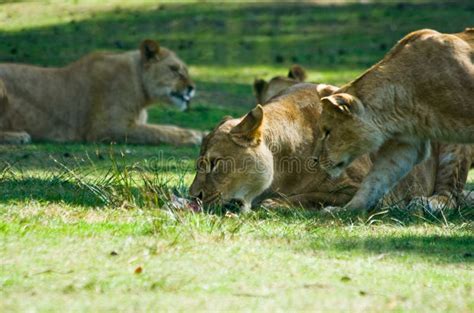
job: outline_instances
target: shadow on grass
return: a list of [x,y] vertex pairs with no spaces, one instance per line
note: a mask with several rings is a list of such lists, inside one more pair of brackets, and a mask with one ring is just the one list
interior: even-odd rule
[[[466,235],[419,235],[408,234],[404,235],[386,235],[378,237],[368,236],[370,237],[355,237],[339,239],[334,239],[333,246],[336,250],[345,251],[351,251],[364,253],[377,254],[380,259],[386,256],[400,256],[408,258],[412,255],[417,255],[426,258],[435,259],[442,262],[456,263],[457,262],[465,262],[474,263],[474,235],[464,234]],[[318,249],[318,243],[313,243],[312,247]]]
[[151,173],[162,171],[171,172],[179,175],[194,168],[194,161],[198,155],[198,147],[176,147],[168,145],[153,146],[118,144],[96,144],[64,143],[60,144],[54,143],[36,143],[28,145],[17,146],[7,145],[0,145],[0,181],[2,173],[11,170],[21,172],[32,170],[45,170],[45,174],[63,172],[67,169],[83,174],[102,175],[111,169],[113,162],[117,162],[119,166],[133,166],[137,164],[142,165],[141,170]]
[[167,201],[168,197],[171,192],[182,192],[180,186],[172,189],[167,186],[166,182],[160,179],[152,178],[146,181],[147,185],[139,187],[131,186],[132,180],[127,178],[111,177],[93,182],[73,181],[56,177],[48,178],[24,177],[17,179],[6,179],[0,180],[0,203],[26,203],[30,201],[50,203],[66,204],[90,208],[103,207],[114,207],[126,204],[132,207],[161,207]]
[[321,66],[367,67],[382,57],[395,42],[408,32],[423,28],[434,28],[444,32],[458,32],[474,24],[474,3],[467,1],[459,1],[454,6],[452,2],[422,1],[425,3],[386,3],[318,5],[308,3],[280,4],[276,3],[262,4],[162,4],[141,10],[123,9],[118,5],[108,12],[91,12],[89,18],[75,21],[73,13],[65,12],[63,24],[0,33],[1,48],[0,60],[7,62],[25,62],[46,65],[64,65],[93,50],[102,49],[128,50],[135,49],[141,40],[149,37],[159,39],[164,45],[177,51],[187,63],[196,65],[279,64],[285,66],[294,63]]
[[[309,237],[303,236],[304,247],[314,251],[323,250],[333,250],[341,253],[340,257],[344,258],[345,252],[373,255],[377,259],[396,257],[409,258],[413,256],[424,258],[438,262],[455,263],[466,262],[470,263],[474,262],[474,234],[472,226],[474,219],[474,208],[467,208],[446,213],[446,220],[439,216],[423,216],[411,213],[407,210],[392,208],[389,212],[370,218],[365,217],[355,214],[343,214],[336,216],[323,215],[319,212],[299,209],[260,210],[256,212],[259,220],[271,219],[287,225],[303,225]],[[297,233],[296,239],[300,239],[301,234]],[[292,237],[291,233],[287,236]]]
[[[86,153],[82,152],[81,157],[72,164],[50,161],[46,163],[36,163],[23,166],[19,163],[13,166],[7,165],[4,169],[0,168],[0,203],[20,203],[32,200],[40,202],[59,203],[89,207],[103,206],[114,207],[126,203],[131,206],[144,207],[160,207],[168,200],[171,193],[176,192],[182,195],[185,191],[185,175],[191,170],[191,159],[186,158],[181,154],[178,159],[171,156],[166,158],[162,155],[151,157],[147,159],[140,158],[144,153],[137,155],[141,162],[132,161],[122,156],[111,156],[107,159],[103,158],[100,164],[94,164],[89,156],[87,163],[82,159]],[[53,145],[44,145],[48,147],[56,147]],[[38,174],[37,168],[43,170]],[[74,148],[78,146],[68,145]]]
[[1,203],[6,203],[27,202],[31,200],[41,202],[58,203],[88,207],[98,207],[106,205],[105,199],[100,197],[100,189],[96,187],[96,191],[93,191],[94,186],[85,187],[79,184],[57,178],[46,179],[34,178],[25,178],[21,179],[8,179],[0,180],[0,185]]

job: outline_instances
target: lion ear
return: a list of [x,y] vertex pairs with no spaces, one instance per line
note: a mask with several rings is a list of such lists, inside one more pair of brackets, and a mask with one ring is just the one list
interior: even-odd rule
[[330,96],[331,95],[335,93],[335,92],[340,88],[335,86],[324,84],[317,84],[317,86],[316,88],[318,93],[321,98]]
[[262,103],[264,102],[262,97],[265,89],[268,85],[268,84],[269,83],[262,79],[255,79],[254,83],[253,84],[253,89],[258,102]]
[[334,112],[352,115],[360,115],[364,112],[364,108],[362,102],[357,98],[349,94],[345,93],[338,93],[321,99],[323,107],[323,110],[329,110]]
[[306,72],[302,66],[296,64],[291,66],[288,75],[288,77],[294,79],[299,82],[301,82],[305,81],[307,77]]
[[239,124],[233,127],[230,131],[230,135],[233,141],[238,144],[244,146],[256,146],[260,144],[262,135],[261,133],[263,122],[264,112],[263,107],[259,104],[243,118]]
[[157,60],[158,59],[158,55],[160,51],[160,47],[158,42],[153,40],[147,39],[141,43],[140,48],[141,55],[143,60],[148,62],[149,61]]

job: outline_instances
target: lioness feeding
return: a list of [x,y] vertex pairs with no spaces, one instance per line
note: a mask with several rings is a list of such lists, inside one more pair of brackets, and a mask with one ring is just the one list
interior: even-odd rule
[[398,42],[384,58],[355,80],[339,89],[337,93],[321,100],[323,108],[319,124],[320,130],[314,156],[319,159],[321,166],[333,177],[343,174],[345,169],[357,158],[371,152],[376,154],[375,163],[357,193],[345,208],[364,210],[375,206],[380,198],[393,188],[414,166],[427,158],[430,153],[429,140],[474,144],[474,29],[468,29],[461,33],[455,34],[444,34],[431,30],[422,30],[411,33]]
[[[326,205],[343,205],[349,201],[359,188],[361,182],[371,167],[370,157],[366,155],[352,163],[339,177],[333,178],[316,164],[312,156],[314,144],[319,132],[318,124],[321,107],[317,84],[299,84],[291,87],[262,107],[258,106],[241,119],[226,118],[204,139],[197,165],[197,172],[190,188],[190,195],[201,199],[205,205],[215,204],[220,205],[230,202],[239,203],[242,210],[249,210],[253,204],[265,199],[264,204],[268,206],[287,204],[312,208],[319,208]],[[387,199],[391,203],[399,201],[404,203],[416,196],[427,196],[438,206],[429,209],[435,210],[447,206],[454,206],[458,195],[462,191],[467,175],[469,161],[461,157],[470,158],[469,153],[460,153],[459,158],[445,165],[443,171],[438,171],[439,160],[445,158],[450,151],[443,151],[437,144],[435,147],[441,151],[416,167],[412,174],[408,175]],[[461,150],[468,147],[462,146],[455,146]]]
[[195,145],[201,143],[203,133],[197,130],[185,129],[176,126],[147,124],[147,107],[159,98],[171,101],[182,110],[186,108],[195,91],[194,83],[190,79],[186,65],[171,51],[160,46],[156,41],[146,40],[142,42],[139,50],[122,53],[92,53],[63,68],[44,68],[30,65],[10,64],[0,64],[0,143],[24,143],[30,140],[49,140],[59,142],[82,141],[113,141],[144,144],[153,144],[168,143],[178,145]]

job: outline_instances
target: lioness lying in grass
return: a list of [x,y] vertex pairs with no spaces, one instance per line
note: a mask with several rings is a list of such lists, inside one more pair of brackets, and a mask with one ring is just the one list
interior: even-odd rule
[[147,107],[160,98],[169,100],[181,109],[185,109],[194,94],[195,87],[188,73],[186,65],[171,51],[160,46],[156,41],[146,40],[142,42],[139,50],[122,53],[92,53],[71,64],[61,68],[43,68],[31,65],[9,64],[0,64],[0,143],[25,143],[34,140],[47,140],[59,142],[84,141],[113,141],[143,144],[153,144],[168,143],[178,145],[192,145],[201,144],[203,132],[166,125],[155,125],[147,124]]
[[[282,205],[301,206],[308,208],[318,208],[328,205],[343,205],[348,202],[358,189],[361,182],[371,167],[371,159],[367,154],[353,163],[337,178],[332,178],[313,161],[312,152],[319,131],[318,122],[321,109],[320,97],[317,84],[299,84],[289,88],[263,106],[258,106],[242,118],[226,118],[204,139],[197,165],[197,172],[190,188],[190,195],[201,199],[205,205],[215,204],[220,205],[231,202],[238,202],[244,212],[262,200],[265,206],[278,206]],[[458,161],[447,164],[445,168],[438,171],[439,158],[448,157],[439,145],[433,145],[439,152],[415,168],[386,199],[389,203],[405,203],[416,196],[430,197],[430,204],[427,208],[434,211],[446,206],[455,206],[457,197],[462,191],[467,175],[469,154],[460,152]],[[456,146],[463,152],[466,146]],[[437,177],[442,173],[446,173],[441,177]]]

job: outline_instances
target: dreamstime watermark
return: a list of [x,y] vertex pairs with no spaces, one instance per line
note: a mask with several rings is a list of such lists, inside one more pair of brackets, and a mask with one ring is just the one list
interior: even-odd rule
[[191,166],[198,174],[207,174],[212,172],[216,172],[223,175],[228,174],[265,173],[271,169],[275,172],[291,174],[314,173],[318,173],[322,170],[312,157],[300,157],[292,156],[274,157],[271,161],[266,158],[261,158],[249,155],[219,157],[213,158],[209,158],[201,156],[196,159],[188,157],[181,157],[165,156],[162,150],[156,156],[147,160],[148,167],[154,171],[167,172],[176,171],[180,172],[189,171]]
[[277,144],[270,147],[272,158],[265,156],[258,156],[258,153],[254,154],[250,153],[243,155],[216,157],[212,158],[201,156],[194,158],[186,156],[174,157],[160,150],[155,156],[148,158],[141,165],[154,172],[196,172],[199,174],[206,174],[214,172],[224,175],[258,173],[267,173],[271,167],[274,172],[292,174],[315,173],[321,173],[322,170],[317,162],[310,156],[282,155],[286,153]]

